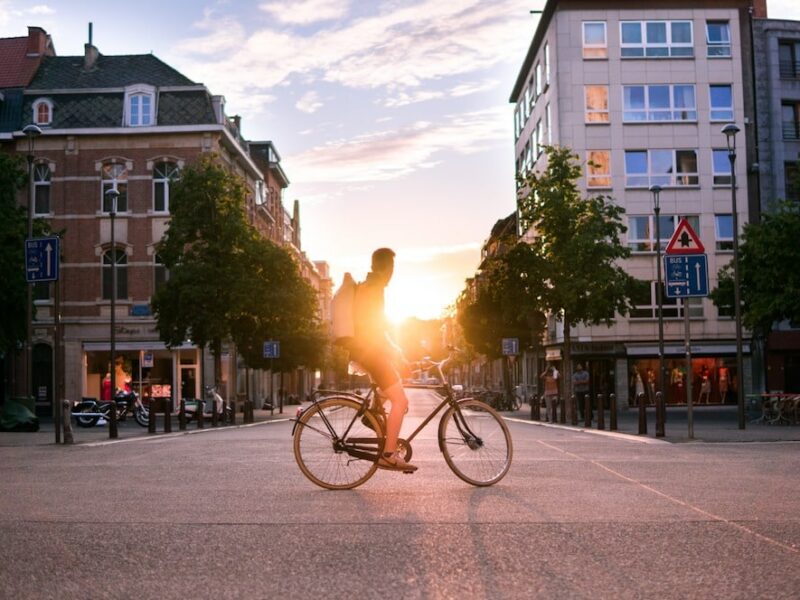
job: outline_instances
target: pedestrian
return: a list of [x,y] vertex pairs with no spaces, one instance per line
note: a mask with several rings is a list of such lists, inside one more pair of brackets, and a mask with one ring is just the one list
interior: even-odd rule
[[101,387],[101,401],[111,402],[112,397],[112,389],[111,376],[110,372],[107,372],[102,382]]
[[[590,376],[588,371],[584,370],[582,364],[579,362],[576,366],[576,370],[572,377],[573,386],[573,390],[578,406],[580,413],[582,419],[586,419],[585,410],[585,397],[589,392]],[[590,404],[589,415],[588,417],[591,421],[591,402]]]
[[540,377],[544,379],[544,391],[546,407],[546,419],[550,422],[556,422],[555,413],[555,407],[558,400],[559,391],[558,384],[558,372],[553,365],[549,365]]
[[350,357],[368,372],[377,385],[382,395],[389,399],[391,408],[387,418],[383,453],[378,462],[378,468],[412,473],[418,467],[407,462],[397,449],[398,440],[404,416],[408,408],[408,402],[396,365],[407,368],[407,363],[400,349],[390,338],[384,310],[384,292],[393,274],[395,252],[388,248],[380,248],[371,255],[371,271],[364,282],[359,284],[355,294],[354,309],[354,335],[350,347]]

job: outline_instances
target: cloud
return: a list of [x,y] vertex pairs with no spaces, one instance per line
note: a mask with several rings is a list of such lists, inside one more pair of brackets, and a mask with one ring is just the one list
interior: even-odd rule
[[319,99],[319,95],[314,91],[309,91],[300,98],[295,105],[296,108],[302,112],[310,114],[315,112],[324,105]]
[[281,23],[292,25],[304,25],[343,18],[348,13],[349,3],[343,0],[279,0],[260,4],[259,8],[263,11],[268,13]]
[[46,5],[35,5],[30,8],[25,10],[26,13],[33,15],[52,15],[56,13],[56,11],[50,7]]
[[486,150],[495,143],[506,144],[509,133],[503,124],[507,119],[507,106],[490,109],[445,117],[442,123],[417,122],[405,128],[366,133],[349,139],[335,141],[320,145],[287,159],[297,183],[385,181],[398,178],[429,165],[437,152],[452,151],[465,154]]

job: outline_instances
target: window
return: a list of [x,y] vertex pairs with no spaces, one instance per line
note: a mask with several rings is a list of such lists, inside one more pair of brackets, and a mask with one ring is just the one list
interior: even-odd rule
[[784,42],[779,42],[779,71],[781,79],[795,79],[800,78],[800,43],[786,41]]
[[552,144],[551,108],[549,102],[545,109],[545,113],[547,136],[547,143]]
[[727,186],[731,186],[731,176],[730,161],[727,149],[713,149],[713,156],[712,166],[713,172],[713,185]]
[[154,291],[158,292],[169,278],[169,274],[168,270],[164,264],[160,254],[154,254]]
[[532,165],[536,161],[539,155],[540,151],[539,146],[539,142],[536,128],[534,128],[531,134],[530,142],[532,149]]
[[549,86],[550,82],[550,62],[549,43],[545,43],[544,50],[545,75],[545,87]]
[[610,161],[610,151],[606,150],[591,150],[587,152],[587,187],[594,188],[611,188]]
[[536,82],[535,91],[537,100],[540,95],[541,95],[543,90],[543,86],[542,67],[540,62],[537,62],[535,69],[536,78]]
[[50,195],[51,173],[49,166],[45,164],[36,164],[33,172],[34,188],[34,215],[45,215],[50,214],[51,210],[50,201]]
[[784,162],[785,199],[800,201],[800,167],[798,162]]
[[585,98],[586,106],[585,119],[587,123],[609,123],[608,98],[608,86],[602,85],[592,85],[590,86],[585,86]]
[[523,112],[523,124],[529,118],[531,110],[536,101],[531,97],[532,91],[532,85],[527,86],[524,93]]
[[32,104],[33,116],[33,122],[37,125],[50,125],[52,121],[52,117],[53,107],[52,102],[48,99],[38,99]]
[[626,187],[649,187],[653,185],[659,185],[665,187],[695,186],[699,184],[699,180],[697,168],[697,152],[693,150],[634,150],[625,152]]
[[782,124],[783,140],[796,140],[800,139],[800,103],[782,103]]
[[544,150],[543,137],[543,133],[542,120],[538,119],[535,131],[535,144],[536,152],[535,157],[538,158]]
[[692,121],[697,121],[697,116],[694,85],[638,85],[638,86],[623,86],[623,121],[628,122]]
[[520,129],[521,131],[520,122],[520,106],[518,103],[515,108],[514,115],[514,125],[515,139],[519,139]]
[[137,84],[125,88],[125,125],[133,127],[149,126],[155,124],[155,87],[144,84]]
[[51,300],[51,289],[50,282],[45,282],[39,281],[33,283],[33,301],[47,301]]
[[[655,252],[656,248],[655,243],[655,215],[628,216],[628,246],[632,252]],[[667,215],[661,214],[659,220],[660,243],[662,251],[666,249],[668,243],[680,221],[681,217],[677,215]],[[686,217],[693,229],[699,230],[699,216],[691,215]]]
[[733,121],[734,117],[733,109],[732,86],[729,84],[724,84],[720,85],[710,85],[710,121]]
[[127,256],[124,250],[116,249],[115,251],[109,250],[103,254],[102,285],[102,298],[109,301],[112,297],[112,256],[115,255],[117,283],[116,296],[117,299],[126,299],[128,295]]
[[176,163],[168,161],[163,161],[155,164],[153,170],[153,208],[154,212],[169,212],[169,205],[170,189],[171,183],[177,180],[179,175],[179,169]]
[[630,314],[631,318],[640,318],[653,319],[658,318],[658,299],[657,294],[660,290],[662,303],[662,314],[664,318],[677,318],[681,312],[678,306],[677,299],[667,297],[664,290],[664,283],[659,287],[656,281],[648,281],[636,280],[634,286],[631,301],[634,307]]
[[101,192],[102,212],[110,212],[112,207],[110,199],[106,197],[106,192],[111,189],[115,189],[120,193],[117,202],[117,212],[127,212],[127,182],[128,174],[125,165],[118,163],[110,163],[102,165],[102,187]]
[[707,57],[731,57],[731,52],[730,30],[728,21],[707,21],[706,27]]
[[621,57],[626,58],[655,58],[678,57],[693,57],[693,48],[692,25],[691,21],[622,21],[620,25],[621,43]]
[[606,24],[605,20],[598,22],[583,22],[583,58],[590,59],[607,58],[607,47]]
[[727,250],[733,250],[733,230],[732,215],[728,214],[722,215],[715,215],[715,230],[716,250],[726,251]]

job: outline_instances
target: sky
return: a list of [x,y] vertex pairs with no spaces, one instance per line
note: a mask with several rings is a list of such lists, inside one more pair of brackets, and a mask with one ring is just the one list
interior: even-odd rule
[[[387,245],[397,252],[395,275],[386,293],[387,315],[397,321],[409,316],[434,319],[453,303],[479,264],[480,249],[495,222],[513,212],[515,206],[513,106],[507,101],[539,19],[529,11],[543,8],[544,0],[140,0],[135,3],[62,0],[41,1],[0,0],[0,37],[26,36],[29,24],[42,27],[52,36],[58,56],[82,55],[90,21],[93,25],[93,42],[104,55],[152,53],[213,93],[225,96],[228,115],[241,114],[244,138],[274,142],[291,185],[285,190],[284,205],[290,210],[295,198],[300,202],[302,247],[310,259],[327,261],[337,287],[345,270],[363,280],[373,250]],[[800,1],[768,0],[769,17],[800,20]]]

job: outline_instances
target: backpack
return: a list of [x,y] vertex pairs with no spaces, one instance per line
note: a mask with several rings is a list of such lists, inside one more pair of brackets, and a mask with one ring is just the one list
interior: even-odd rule
[[352,340],[355,335],[355,317],[354,313],[355,303],[355,296],[358,285],[348,271],[344,276],[342,283],[333,296],[331,304],[332,326],[332,336],[335,344],[342,345],[346,345]]

